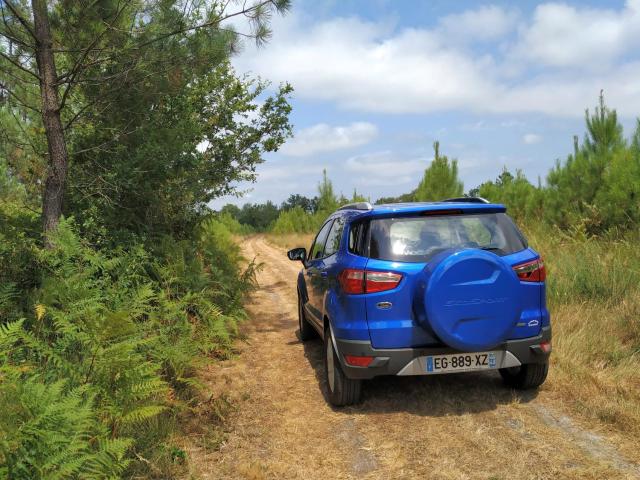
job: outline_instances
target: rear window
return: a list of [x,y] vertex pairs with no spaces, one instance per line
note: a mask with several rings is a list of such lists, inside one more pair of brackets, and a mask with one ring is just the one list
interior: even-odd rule
[[442,216],[425,216],[372,219],[370,227],[370,258],[404,262],[425,262],[441,251],[453,248],[477,248],[487,250],[502,256],[517,252],[526,248],[526,242],[509,217],[505,213],[454,215]]

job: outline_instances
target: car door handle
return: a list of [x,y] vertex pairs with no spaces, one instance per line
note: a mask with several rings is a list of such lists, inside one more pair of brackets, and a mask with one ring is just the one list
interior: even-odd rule
[[322,277],[326,277],[328,276],[328,272],[324,271],[322,271],[321,274]]

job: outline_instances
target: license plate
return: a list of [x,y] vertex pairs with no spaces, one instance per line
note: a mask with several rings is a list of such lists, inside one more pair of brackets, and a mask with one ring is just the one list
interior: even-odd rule
[[426,372],[430,374],[484,370],[493,369],[497,369],[497,357],[496,352],[477,352],[473,353],[464,353],[426,356]]

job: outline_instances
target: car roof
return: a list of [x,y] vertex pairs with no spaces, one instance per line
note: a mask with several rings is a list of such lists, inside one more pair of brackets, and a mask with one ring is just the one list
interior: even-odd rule
[[503,204],[489,203],[468,199],[453,199],[451,200],[435,202],[417,202],[391,203],[376,205],[372,205],[366,202],[348,205],[342,207],[333,215],[343,213],[352,218],[377,217],[384,217],[400,215],[409,215],[417,213],[426,212],[450,211],[452,214],[477,213],[498,213],[505,212],[506,208]]

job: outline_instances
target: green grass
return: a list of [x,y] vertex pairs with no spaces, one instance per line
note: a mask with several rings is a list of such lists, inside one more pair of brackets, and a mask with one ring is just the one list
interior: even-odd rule
[[617,236],[587,237],[578,231],[567,234],[551,228],[538,227],[526,229],[530,244],[542,254],[547,269],[548,301],[554,332],[554,350],[549,388],[583,415],[607,424],[622,432],[640,434],[640,311],[640,251],[637,246],[640,242],[639,233],[633,232],[621,237]]

